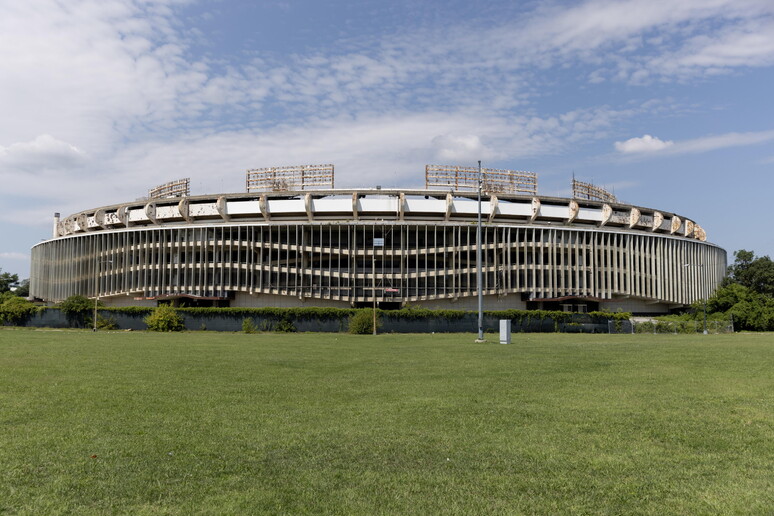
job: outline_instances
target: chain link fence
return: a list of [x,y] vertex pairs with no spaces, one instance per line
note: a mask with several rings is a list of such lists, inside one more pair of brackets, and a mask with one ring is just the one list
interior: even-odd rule
[[[614,334],[630,333],[641,334],[687,334],[704,333],[705,329],[705,325],[704,321],[668,321],[652,319],[647,319],[643,320],[616,321],[612,320],[608,321],[608,325],[609,333]],[[717,334],[734,333],[733,320],[708,320],[706,323],[706,332],[709,334]]]

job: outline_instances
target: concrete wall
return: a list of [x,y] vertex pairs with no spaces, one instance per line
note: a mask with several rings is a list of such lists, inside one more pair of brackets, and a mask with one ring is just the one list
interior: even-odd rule
[[[477,314],[473,312],[464,314],[461,318],[448,319],[438,318],[405,318],[385,311],[381,317],[382,326],[379,332],[410,333],[476,333],[478,329]],[[250,317],[259,331],[274,331],[279,321],[275,318],[258,315],[232,313],[194,314],[179,312],[183,316],[186,329],[192,331],[202,330],[213,331],[242,331],[242,325],[245,318]],[[537,332],[608,333],[608,325],[606,321],[592,321],[587,315],[575,314],[570,322],[557,323],[553,319],[527,316],[512,321],[512,329],[513,333],[526,332]],[[37,313],[26,322],[25,326],[56,328],[84,327],[83,319],[69,319],[59,310],[54,307]],[[297,318],[291,322],[298,332],[346,332],[348,328],[348,319]],[[129,313],[107,310],[99,310],[100,317],[114,320],[120,330],[146,330],[147,326],[142,319],[149,313]],[[484,316],[484,327],[486,332],[499,332],[499,318],[495,316]]]

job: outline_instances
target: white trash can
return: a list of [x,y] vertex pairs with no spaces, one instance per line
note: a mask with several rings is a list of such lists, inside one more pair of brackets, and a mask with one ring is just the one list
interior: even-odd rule
[[511,344],[511,320],[500,320],[500,344]]

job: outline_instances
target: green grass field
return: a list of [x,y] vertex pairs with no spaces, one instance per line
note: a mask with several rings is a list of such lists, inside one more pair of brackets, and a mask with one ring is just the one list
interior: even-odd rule
[[225,334],[204,332],[165,334],[131,332],[97,333],[70,331],[0,330],[0,514],[287,514],[310,513],[373,514],[771,514],[774,503],[774,335],[768,334],[690,336],[515,334],[512,346],[473,343],[474,335]]

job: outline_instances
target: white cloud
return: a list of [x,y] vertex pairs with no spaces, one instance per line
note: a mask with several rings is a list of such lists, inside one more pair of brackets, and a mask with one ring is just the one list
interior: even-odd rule
[[0,167],[6,167],[31,171],[42,168],[49,169],[71,168],[83,164],[87,159],[85,153],[73,145],[59,140],[47,134],[43,134],[28,142],[15,143],[7,147],[0,146]]
[[675,143],[671,141],[663,141],[656,137],[647,134],[641,137],[632,138],[623,142],[615,142],[614,147],[620,152],[625,154],[634,153],[649,153],[662,151]]
[[672,155],[708,152],[726,148],[754,145],[774,140],[774,131],[739,133],[735,132],[675,142],[671,141],[663,141],[658,138],[647,135],[640,138],[633,138],[623,142],[615,142],[615,148],[620,152],[626,154],[655,155]]
[[52,0],[36,0],[28,2],[3,2],[3,15],[0,19],[0,92],[0,111],[6,119],[15,123],[0,125],[0,144],[31,139],[42,133],[53,134],[91,154],[111,151],[114,145],[127,135],[154,134],[179,126],[180,121],[197,117],[210,106],[241,101],[244,75],[230,72],[215,74],[205,63],[186,58],[187,43],[175,26],[176,20],[172,8],[181,2],[173,0],[159,0],[152,3],[128,0],[106,0],[102,1],[74,0],[64,3]]
[[16,260],[23,261],[28,261],[30,258],[29,254],[22,253],[18,252],[0,252],[0,259]]
[[480,139],[477,135],[456,135],[447,134],[437,136],[430,141],[435,149],[435,159],[445,162],[468,162],[483,158],[488,158],[490,154],[483,146]]

